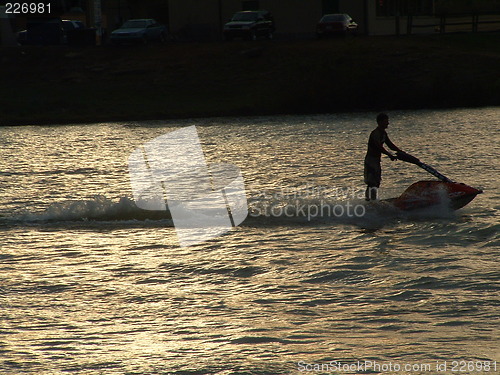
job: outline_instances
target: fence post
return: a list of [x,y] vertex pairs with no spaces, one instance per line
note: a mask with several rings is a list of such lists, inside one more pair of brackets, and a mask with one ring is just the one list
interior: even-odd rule
[[408,14],[407,23],[407,35],[411,35],[412,34],[413,22],[413,16],[412,14]]
[[472,32],[478,32],[479,16],[478,14],[473,14],[472,25]]
[[398,11],[395,15],[395,31],[397,36],[400,36],[400,15]]
[[443,34],[445,33],[446,23],[446,15],[444,14],[442,14],[440,20],[440,33]]

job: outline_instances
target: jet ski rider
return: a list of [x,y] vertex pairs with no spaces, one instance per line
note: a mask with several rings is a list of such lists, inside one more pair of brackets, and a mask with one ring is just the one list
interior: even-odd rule
[[388,115],[384,113],[380,113],[377,117],[377,120],[378,127],[371,132],[368,143],[368,147],[364,162],[364,181],[367,186],[365,193],[366,201],[378,199],[378,188],[380,187],[381,177],[381,155],[382,153],[388,156],[392,161],[397,160],[397,157],[390,153],[383,147],[384,143],[392,150],[398,152],[402,152],[398,147],[391,142],[387,134],[386,130],[389,124],[389,119]]

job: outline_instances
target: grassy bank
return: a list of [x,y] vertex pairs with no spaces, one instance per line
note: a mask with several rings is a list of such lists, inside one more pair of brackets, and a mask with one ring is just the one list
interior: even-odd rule
[[0,50],[0,65],[2,73],[0,119],[0,125],[67,123],[178,118],[192,117],[334,112],[345,111],[459,107],[500,105],[500,33],[401,37],[360,37],[319,41],[273,41],[191,44],[177,44],[69,49],[65,47],[25,47]]

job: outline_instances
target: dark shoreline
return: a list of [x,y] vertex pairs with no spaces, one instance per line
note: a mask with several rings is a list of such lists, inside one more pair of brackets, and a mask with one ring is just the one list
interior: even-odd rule
[[0,67],[4,75],[0,89],[0,125],[34,125],[184,119],[189,118],[304,114],[496,106],[500,105],[500,33],[495,33],[466,34],[401,37],[360,37],[314,41],[273,41],[218,43],[195,43],[114,47],[108,46],[83,49],[72,49],[64,47],[25,47],[0,49]]

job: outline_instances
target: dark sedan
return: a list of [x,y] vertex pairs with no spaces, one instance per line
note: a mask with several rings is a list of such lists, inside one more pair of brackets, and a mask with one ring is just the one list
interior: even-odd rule
[[223,30],[224,38],[227,40],[231,40],[234,38],[242,38],[248,40],[255,40],[261,36],[272,39],[275,29],[273,16],[270,12],[263,10],[257,11],[244,11],[235,13],[231,20],[225,24]]
[[113,31],[110,37],[111,43],[117,44],[122,43],[146,43],[150,41],[156,41],[165,42],[167,34],[167,27],[158,23],[153,19],[132,19],[127,21],[118,29]]
[[317,37],[320,38],[327,36],[334,35],[339,35],[356,34],[358,30],[358,24],[347,14],[325,14],[320,20],[317,25],[316,32]]

